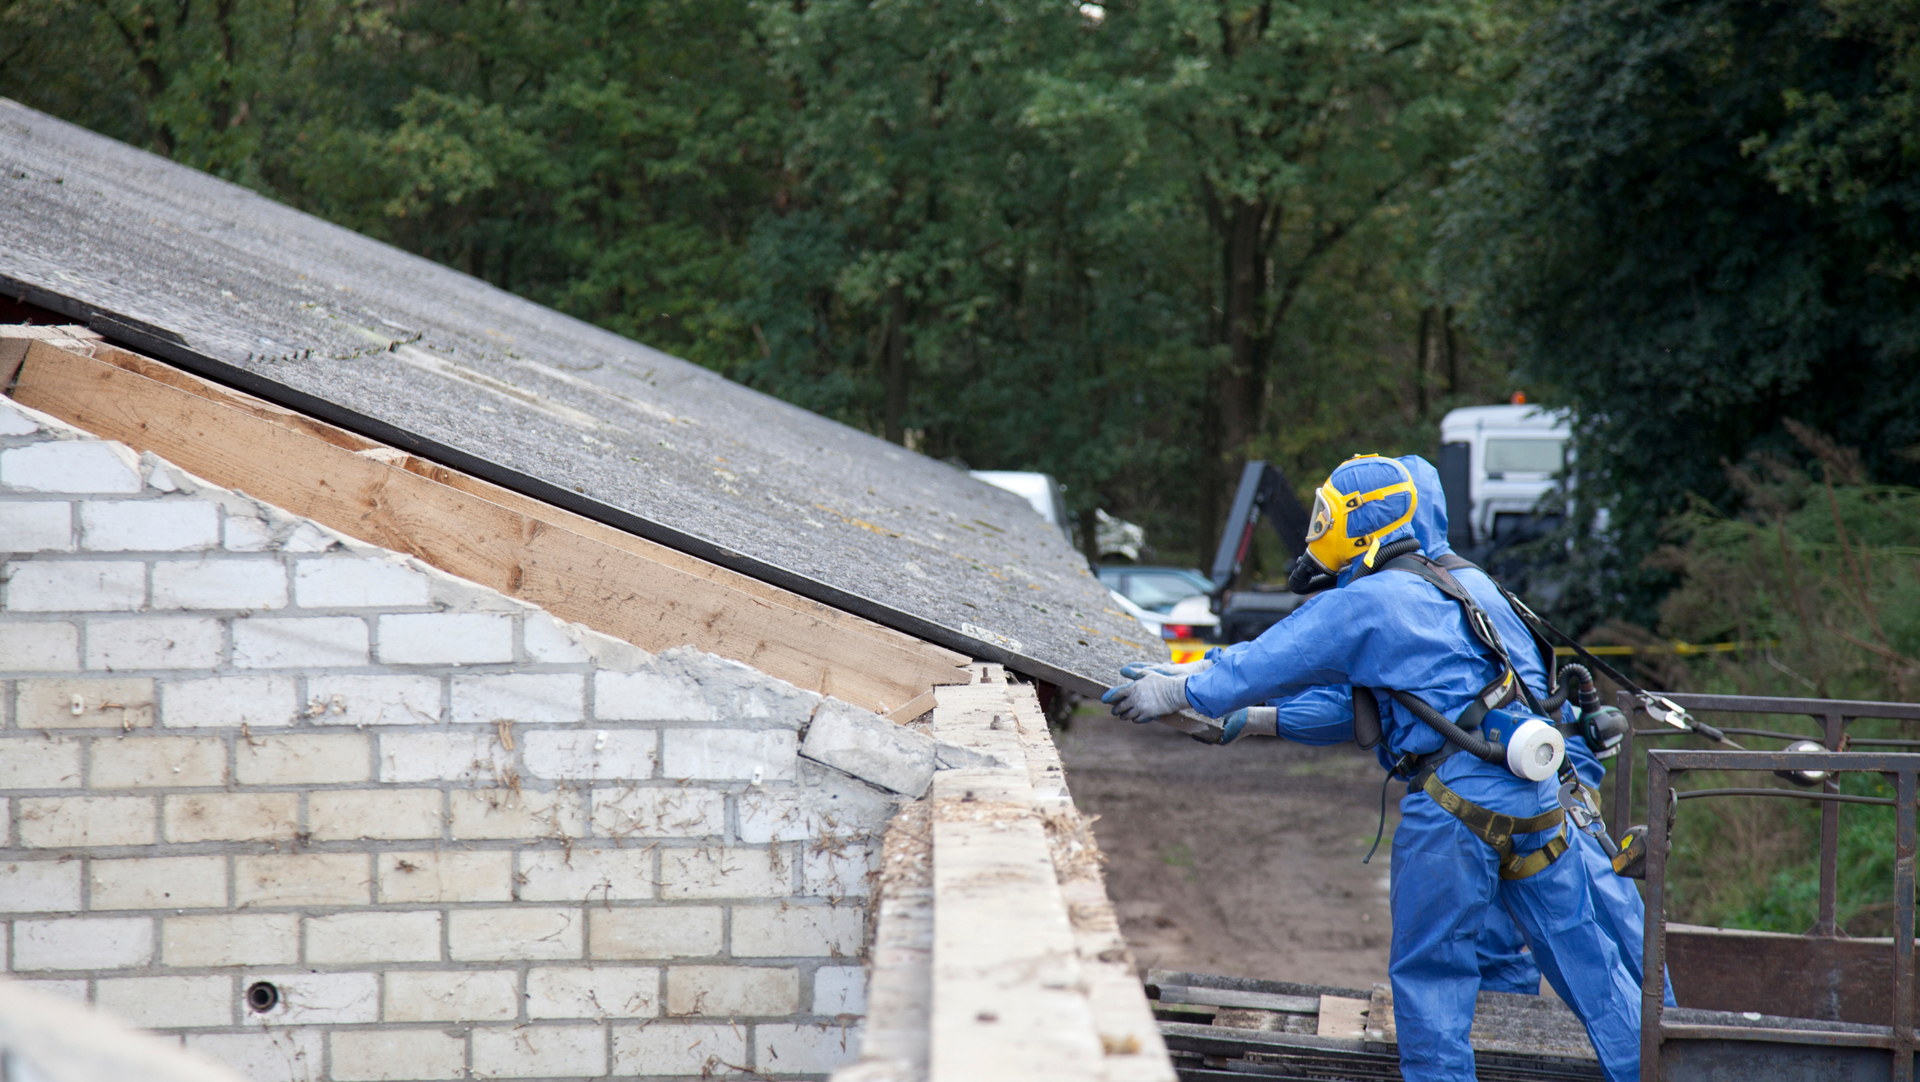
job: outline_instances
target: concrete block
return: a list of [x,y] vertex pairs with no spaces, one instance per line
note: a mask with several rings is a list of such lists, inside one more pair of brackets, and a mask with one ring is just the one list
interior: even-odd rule
[[[136,611],[146,607],[146,564],[137,561],[101,560],[30,560],[7,562],[0,580],[6,582],[5,609],[16,612]],[[9,544],[0,536],[0,546]]]
[[584,676],[575,674],[504,674],[500,675],[454,676],[451,681],[452,721],[467,723],[491,723],[501,720],[524,722],[576,722],[584,717]]
[[652,899],[654,895],[653,854],[649,849],[590,849],[575,847],[568,849],[521,849],[519,899],[530,901],[561,901],[595,903]]
[[244,725],[251,729],[282,727],[293,724],[296,712],[296,685],[292,676],[222,676],[211,678],[166,681],[161,688],[163,724],[167,727],[237,728]]
[[816,711],[799,754],[881,787],[916,799],[925,793],[935,768],[935,739],[843,702],[829,699]]
[[270,559],[229,559],[190,561],[160,561],[155,564],[153,574],[153,608],[158,609],[237,610],[252,611],[285,608],[288,598],[286,569],[279,561]]
[[186,1048],[228,1066],[250,1082],[310,1082],[321,1077],[324,1058],[324,1031],[316,1028],[301,1028],[252,1033],[203,1033],[186,1035]]
[[720,966],[677,966],[669,968],[667,976],[666,1011],[669,1015],[715,1017],[776,1017],[794,1014],[799,1008],[798,969],[724,965]]
[[439,961],[441,954],[441,914],[437,911],[339,913],[324,917],[309,917],[306,921],[306,959],[309,963],[325,965]]
[[803,894],[819,897],[865,899],[870,893],[878,859],[877,843],[868,841],[850,843],[828,849],[806,848],[801,858]]
[[385,664],[433,664],[462,665],[512,662],[513,658],[513,621],[510,615],[479,613],[418,613],[378,616],[379,640],[379,660]]
[[296,563],[294,575],[295,596],[299,605],[306,609],[383,607],[388,608],[420,607],[429,604],[429,581],[426,575],[392,559],[356,555],[302,560]]
[[441,837],[443,833],[443,793],[435,789],[407,790],[382,789],[378,790],[332,790],[311,792],[308,798],[308,828],[315,841],[332,841],[367,839],[428,839]]
[[[296,1025],[339,1025],[378,1022],[380,1002],[377,973],[292,973],[272,975],[271,979],[280,992],[279,1005],[266,1012],[242,1011],[242,1023],[274,1028]],[[249,979],[243,975],[240,982],[243,988]]]
[[619,839],[686,838],[718,837],[724,835],[726,826],[724,793],[713,789],[673,786],[622,787],[593,789],[593,825],[597,835]]
[[448,940],[451,957],[460,961],[483,961],[573,959],[582,957],[582,915],[578,908],[538,907],[525,906],[508,909],[453,910],[449,915]]
[[360,617],[244,617],[234,620],[233,664],[242,668],[307,668],[361,666],[369,663],[367,623]]
[[363,905],[369,902],[371,876],[368,857],[363,854],[309,854],[243,855],[235,859],[235,904],[243,908],[253,906]]
[[466,1078],[466,1042],[464,1034],[439,1028],[425,1029],[391,1029],[333,1032],[329,1034],[331,1057],[331,1076],[334,1082],[408,1082]]
[[9,980],[12,986],[29,991],[57,997],[81,1005],[89,1005],[88,992],[88,981],[84,979],[69,979],[25,980],[13,978]]
[[864,933],[864,909],[853,905],[827,906],[737,906],[733,906],[730,954],[736,958],[815,957],[852,958],[859,953]]
[[93,860],[89,862],[90,908],[97,910],[225,907],[227,903],[226,859],[218,855]]
[[660,667],[663,671],[676,672],[699,683],[707,700],[719,718],[757,723],[755,727],[779,727],[797,731],[804,728],[823,697],[767,675],[742,662],[701,652],[689,647],[678,647],[661,654]]
[[402,904],[448,902],[503,902],[511,899],[512,854],[504,849],[498,851],[383,853],[377,856],[379,900],[387,904]]
[[75,738],[27,733],[7,739],[0,739],[0,791],[77,788],[81,777],[80,763],[81,743]]
[[227,782],[226,745],[218,737],[146,736],[123,736],[112,738],[97,738],[92,742],[89,784],[91,789],[218,786]]
[[96,982],[95,1005],[101,1010],[133,1026],[158,1029],[232,1025],[235,1002],[232,978],[225,976],[160,976],[103,979]]
[[281,551],[296,554],[315,554],[332,551],[342,546],[342,535],[315,522],[302,520],[297,522],[279,543]]
[[696,681],[680,675],[645,671],[624,673],[602,671],[595,674],[595,716],[600,720],[665,720],[706,722],[715,720],[715,712]]
[[458,790],[449,793],[450,835],[455,839],[513,838],[517,839],[579,837],[585,835],[585,818],[579,794],[571,791],[544,792],[528,789],[516,793],[508,789]]
[[0,538],[6,538],[0,548],[14,553],[72,551],[74,547],[71,504],[63,501],[11,501],[0,504]]
[[358,734],[289,733],[258,736],[235,743],[235,777],[242,785],[311,785],[368,781],[371,775],[371,753],[368,738]]
[[387,1022],[461,1022],[510,1021],[517,1018],[520,995],[517,974],[512,971],[468,971],[391,971],[386,974],[386,1000],[384,1017]]
[[203,617],[142,617],[126,618],[92,618],[87,623],[86,665],[90,669],[125,670],[150,669],[207,669],[219,665],[224,647],[224,634],[219,619]]
[[0,451],[0,486],[22,491],[84,494],[134,494],[144,490],[136,456],[123,445],[103,441],[53,440]]
[[166,966],[182,968],[292,965],[300,961],[300,918],[295,914],[220,914],[166,917],[161,921],[162,961]]
[[167,841],[178,843],[210,841],[269,841],[292,838],[299,830],[297,793],[204,793],[185,795],[170,795],[164,798],[165,832]]
[[859,1057],[862,1027],[850,1027],[777,1023],[755,1025],[756,1070],[770,1076],[790,1076],[804,1074],[825,1074]]
[[[25,408],[10,400],[0,403],[0,436],[17,436],[38,433],[42,428],[41,423],[25,412]],[[14,348],[24,351],[26,345],[16,345]]]
[[457,732],[383,733],[379,739],[379,779],[384,782],[423,782],[427,781],[504,782],[513,771],[513,755],[499,744],[497,732],[490,728]]
[[801,785],[790,787],[748,787],[738,795],[740,841],[751,844],[785,841],[827,841],[883,833],[898,805],[898,798],[808,760],[800,760]]
[[356,676],[315,674],[308,677],[309,710],[319,723],[365,725],[416,725],[437,723],[442,719],[441,678],[429,676]]
[[0,912],[12,913],[33,912],[76,911],[81,908],[80,861],[41,860],[37,861],[11,861],[0,863]]
[[155,840],[156,815],[153,800],[145,797],[76,797],[55,798],[22,798],[17,801],[17,818],[20,844],[29,848],[74,848],[96,846],[152,844]]
[[278,546],[274,529],[261,518],[237,514],[230,510],[223,522],[223,541],[225,550],[240,552],[269,552]]
[[153,923],[147,918],[66,918],[45,920],[20,920],[13,923],[13,972],[69,970],[73,971],[145,967],[153,957]]
[[864,1016],[867,1012],[865,970],[859,966],[823,966],[815,971],[812,1010],[813,1014],[829,1016],[850,1015]]
[[741,1026],[655,1023],[640,1027],[615,1027],[612,1033],[613,1071],[615,1075],[721,1077],[730,1072],[730,1066],[743,1066],[747,1057],[747,1029]]
[[492,1078],[598,1077],[607,1073],[605,1036],[599,1026],[527,1025],[510,1028],[479,1028],[472,1032],[473,1071],[477,1076]]
[[151,727],[154,713],[154,681],[148,678],[83,678],[19,680],[15,727],[22,729],[92,728],[121,730]]
[[521,756],[529,774],[540,778],[578,780],[631,780],[652,778],[657,761],[658,735],[655,730],[543,730],[523,734]]
[[785,896],[791,894],[789,864],[775,850],[710,847],[661,849],[661,898],[666,899],[745,898]]
[[756,730],[703,728],[699,729],[671,729],[663,732],[662,770],[666,777],[678,779],[726,779],[783,781],[795,778],[796,733],[780,729]]
[[577,1018],[628,1018],[653,1017],[658,1014],[660,969],[648,967],[617,967],[602,966],[593,968],[573,967],[536,967],[528,970],[526,999],[529,1018],[542,1019]]
[[31,622],[9,621],[0,624],[0,662],[11,672],[42,672],[73,671],[79,668],[78,632],[74,624],[62,622]]
[[594,660],[592,654],[575,639],[576,632],[571,632],[558,621],[546,613],[528,613],[523,619],[522,634],[523,646],[529,661],[542,664],[584,664]]
[[722,949],[722,908],[707,906],[646,906],[613,908],[589,907],[590,957],[603,960],[644,960],[716,956]]
[[79,503],[81,548],[92,551],[130,551],[157,552],[201,550],[220,547],[218,505],[198,499],[169,498],[141,500],[90,500]]

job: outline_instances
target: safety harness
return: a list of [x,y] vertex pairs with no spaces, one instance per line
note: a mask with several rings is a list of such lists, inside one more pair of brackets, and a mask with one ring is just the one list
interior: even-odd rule
[[[1425,702],[1409,692],[1388,689],[1389,694],[1449,740],[1439,751],[1418,756],[1402,755],[1388,777],[1404,777],[1499,854],[1499,874],[1503,880],[1523,880],[1552,865],[1568,848],[1565,809],[1558,807],[1531,817],[1516,817],[1485,808],[1458,795],[1438,778],[1438,766],[1452,755],[1469,749],[1447,729],[1469,734],[1478,729],[1488,713],[1522,699],[1535,715],[1548,716],[1536,696],[1520,677],[1488,613],[1452,574],[1450,570],[1476,566],[1452,553],[1432,560],[1417,551],[1417,542],[1409,540],[1385,547],[1372,571],[1394,570],[1412,574],[1428,582],[1461,607],[1467,624],[1476,639],[1499,664],[1499,672],[1451,723]],[[1373,734],[1357,733],[1365,747],[1367,734],[1378,744],[1378,703],[1369,689],[1355,688],[1356,718],[1372,706]],[[1513,837],[1557,828],[1556,833],[1543,847],[1525,855],[1515,854]],[[1563,779],[1572,769],[1563,763]]]

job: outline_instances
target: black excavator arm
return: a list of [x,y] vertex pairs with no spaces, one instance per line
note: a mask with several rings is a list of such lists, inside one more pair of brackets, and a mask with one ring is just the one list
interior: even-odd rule
[[1258,525],[1263,518],[1270,523],[1295,559],[1304,553],[1309,516],[1296,497],[1282,470],[1269,462],[1255,460],[1245,465],[1211,570],[1212,609],[1221,616],[1220,634],[1226,643],[1254,637],[1298,605],[1301,599],[1291,594],[1232,590],[1240,577]]

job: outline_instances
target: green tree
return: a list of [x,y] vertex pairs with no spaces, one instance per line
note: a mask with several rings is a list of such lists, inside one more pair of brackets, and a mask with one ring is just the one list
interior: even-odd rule
[[[1916,293],[1912,130],[1887,126],[1910,94],[1911,57],[1895,47],[1812,0],[1576,0],[1539,22],[1527,43],[1528,63],[1508,115],[1457,186],[1442,264],[1479,298],[1480,327],[1513,349],[1522,375],[1574,409],[1584,506],[1612,510],[1609,536],[1577,535],[1584,553],[1567,606],[1589,618],[1620,612],[1648,624],[1672,574],[1644,564],[1667,520],[1697,495],[1725,512],[1737,498],[1721,466],[1756,450],[1795,452],[1781,419],[1789,415],[1861,448],[1868,473],[1887,482],[1920,480],[1901,450],[1920,441],[1920,383],[1915,382]],[[1842,11],[1895,10],[1866,3]]]

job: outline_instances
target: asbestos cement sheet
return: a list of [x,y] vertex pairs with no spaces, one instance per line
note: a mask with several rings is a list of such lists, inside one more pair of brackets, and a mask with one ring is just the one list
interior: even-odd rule
[[89,324],[123,344],[546,500],[970,655],[1086,692],[1108,686],[1122,663],[1165,650],[1114,605],[1077,552],[1023,500],[945,465],[736,384],[710,371],[516,297],[468,276],[286,207],[249,191],[0,98],[0,292]]

